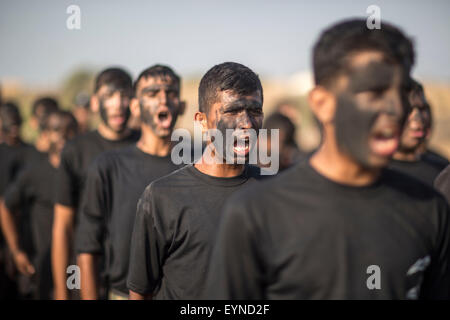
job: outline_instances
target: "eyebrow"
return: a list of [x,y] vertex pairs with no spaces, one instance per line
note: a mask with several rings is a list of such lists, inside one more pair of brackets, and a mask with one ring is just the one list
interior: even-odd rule
[[178,90],[178,87],[175,85],[163,85],[153,84],[155,85],[150,85],[145,87],[141,89],[141,93],[158,91],[162,89],[179,91]]
[[261,103],[254,100],[240,99],[235,101],[234,101],[228,105],[223,107],[223,112],[227,112],[238,111],[244,109],[262,109],[262,105]]

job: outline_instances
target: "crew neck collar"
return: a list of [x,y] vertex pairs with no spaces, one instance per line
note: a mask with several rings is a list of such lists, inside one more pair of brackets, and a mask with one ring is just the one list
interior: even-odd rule
[[192,164],[187,166],[187,170],[190,174],[206,183],[206,184],[225,187],[228,187],[240,185],[244,183],[248,180],[248,167],[246,164],[244,167],[244,171],[240,175],[232,177],[217,177],[206,174],[200,171]]
[[348,184],[342,183],[331,179],[325,176],[316,170],[308,161],[304,161],[308,171],[313,175],[319,179],[333,186],[342,190],[357,191],[368,190],[372,190],[378,188],[381,183],[383,177],[385,172],[384,168],[379,175],[376,180],[368,184],[359,186]]

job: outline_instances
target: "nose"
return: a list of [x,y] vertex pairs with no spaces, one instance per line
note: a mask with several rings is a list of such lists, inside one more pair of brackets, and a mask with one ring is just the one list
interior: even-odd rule
[[160,90],[159,96],[160,104],[165,105],[167,104],[167,92],[164,90]]
[[423,117],[420,111],[416,108],[414,108],[411,113],[409,117],[409,121],[414,122],[415,125],[423,125],[424,121]]
[[238,123],[238,128],[241,129],[249,129],[253,128],[253,125],[252,120],[247,111],[244,111],[240,117]]

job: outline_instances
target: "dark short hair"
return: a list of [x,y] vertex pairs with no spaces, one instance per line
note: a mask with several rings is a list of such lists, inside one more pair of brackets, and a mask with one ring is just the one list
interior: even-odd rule
[[18,105],[15,102],[11,101],[7,101],[1,106],[0,111],[0,120],[4,123],[12,122],[16,122],[19,126],[22,124],[22,117],[20,113]]
[[100,88],[104,85],[113,85],[118,88],[123,89],[127,89],[131,90],[132,86],[132,79],[130,75],[124,70],[120,68],[115,67],[109,68],[104,70],[97,75],[95,82],[94,92],[97,93]]
[[411,68],[414,63],[415,55],[412,41],[398,28],[384,21],[380,29],[368,29],[364,19],[351,19],[339,22],[331,26],[324,30],[315,44],[313,50],[313,66],[315,83],[319,85],[328,86],[341,74],[348,70],[349,66],[349,61],[348,57],[352,54],[363,51],[378,51],[384,54],[385,58],[395,63],[403,66],[405,72],[409,74]]
[[263,89],[259,77],[250,69],[242,64],[231,62],[225,62],[211,68],[201,79],[198,92],[199,106],[199,111],[202,112],[207,113],[213,104],[218,101],[218,93],[222,91],[230,90],[235,93],[241,95],[247,95],[252,94],[258,91],[261,93],[261,98],[263,98]]
[[135,81],[133,85],[133,91],[135,95],[136,93],[137,87],[140,80],[144,78],[171,78],[179,87],[180,85],[181,79],[178,74],[176,74],[170,67],[163,65],[157,64],[148,68],[141,72]]
[[412,93],[413,92],[419,94],[423,94],[424,96],[424,89],[422,84],[416,80],[412,78],[410,78],[409,83],[408,91]]

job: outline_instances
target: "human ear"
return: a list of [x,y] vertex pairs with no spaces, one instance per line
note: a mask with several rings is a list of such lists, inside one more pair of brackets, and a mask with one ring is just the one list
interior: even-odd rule
[[333,122],[336,110],[336,98],[334,94],[325,88],[321,86],[317,86],[311,90],[308,96],[308,100],[312,111],[321,124],[325,125]]
[[94,113],[98,113],[99,109],[99,102],[98,98],[95,94],[91,96],[90,103],[90,107],[92,112]]
[[138,99],[136,98],[132,98],[130,102],[130,109],[131,113],[136,119],[140,119],[140,104]]
[[196,112],[194,116],[194,120],[201,125],[202,131],[202,132],[206,132],[208,130],[207,119],[206,114],[198,111],[199,112]]

